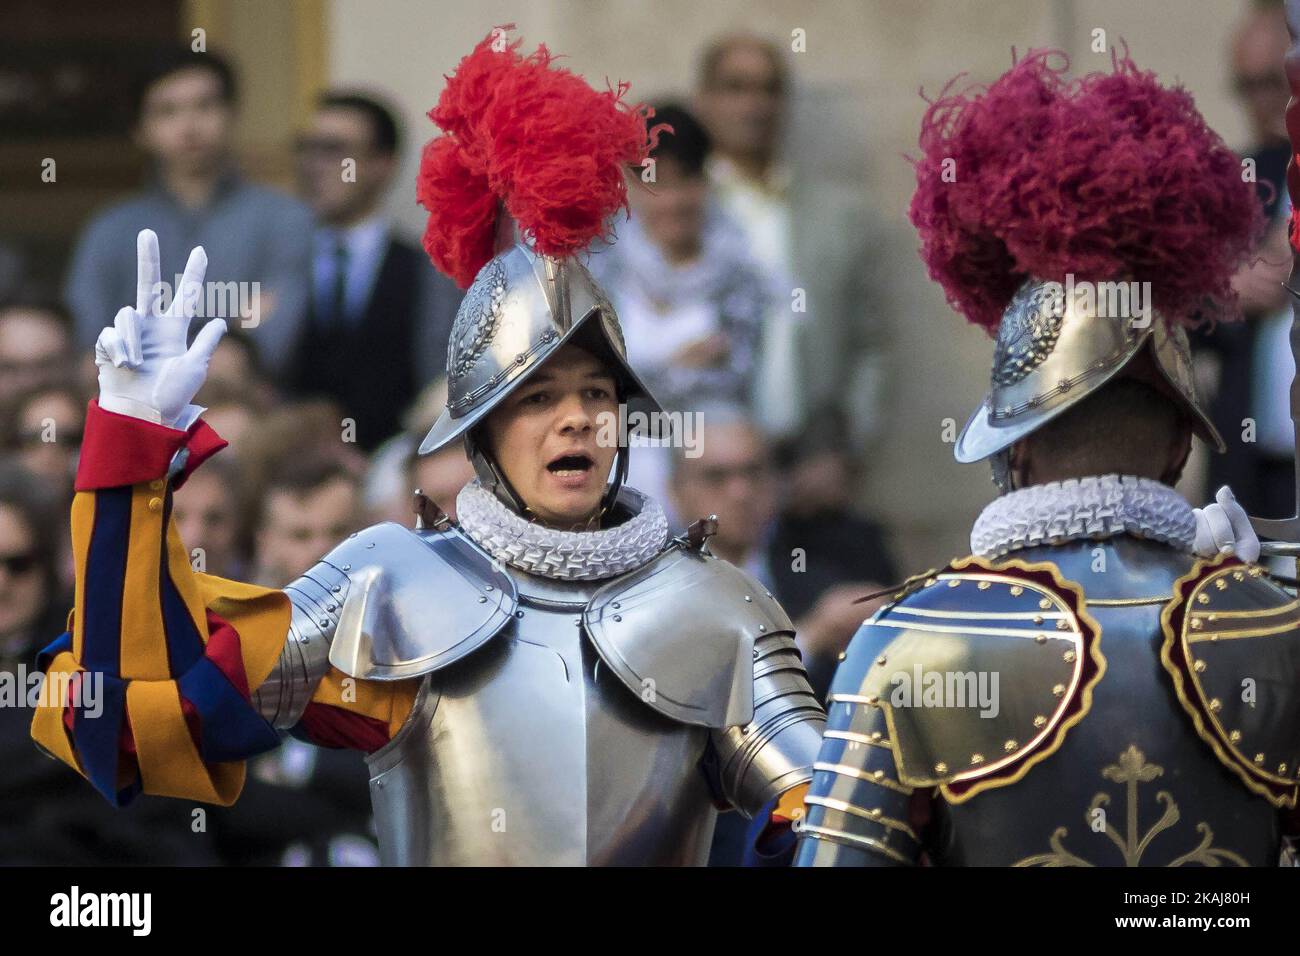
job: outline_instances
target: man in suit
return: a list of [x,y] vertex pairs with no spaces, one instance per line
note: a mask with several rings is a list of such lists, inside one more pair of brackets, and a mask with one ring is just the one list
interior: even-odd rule
[[298,142],[300,189],[319,219],[313,239],[311,317],[295,351],[289,386],[303,394],[324,394],[340,403],[344,410],[343,434],[368,452],[400,429],[400,415],[424,383],[438,373],[460,296],[454,285],[434,270],[422,249],[396,236],[381,205],[398,168],[400,130],[392,111],[370,96],[329,91],[321,96],[309,128]]
[[751,253],[782,291],[786,308],[768,323],[760,356],[760,395],[779,396],[757,411],[765,430],[783,437],[795,435],[816,409],[838,406],[852,424],[851,443],[859,450],[880,426],[884,360],[880,349],[883,329],[872,269],[877,253],[862,186],[816,176],[806,163],[788,163],[780,149],[790,98],[789,74],[779,47],[764,39],[746,34],[723,36],[709,45],[700,61],[695,106],[714,143],[706,171],[720,204],[746,231]]

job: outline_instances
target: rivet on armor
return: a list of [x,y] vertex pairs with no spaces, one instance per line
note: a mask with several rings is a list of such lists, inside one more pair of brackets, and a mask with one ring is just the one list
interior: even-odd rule
[[1263,571],[1262,567],[1254,566],[1256,567],[1251,567],[1248,573],[1253,577],[1258,577],[1262,575]]
[[1052,692],[1054,696],[1060,697],[1064,695],[1066,689],[1063,684],[1057,684],[1053,686]]
[[525,616],[525,612],[521,609],[515,612],[515,616],[517,619],[521,619]]
[[371,542],[367,543],[366,547],[369,549],[373,549],[375,546],[375,542],[371,541]]
[[1005,751],[1009,753],[1013,752],[1018,749],[1018,742],[1012,739],[1006,741],[1003,746]]
[[1055,626],[1057,630],[1069,630],[1069,622],[1064,619],[1058,619]]
[[327,628],[330,623],[328,619],[321,619],[318,624],[323,628]]
[[980,581],[978,584],[978,590],[987,590],[991,586],[991,582],[985,581]]
[[327,611],[333,612],[332,611],[336,610],[336,605],[332,603],[329,604],[327,604]]
[[480,595],[478,599],[478,603],[486,603],[488,599],[484,596]]
[[1208,604],[1210,599],[1208,594],[1202,593],[1197,596],[1198,603],[1203,604]]
[[928,587],[932,586],[937,583],[937,579],[933,578],[929,578],[924,581],[924,586]]
[[616,622],[621,622],[622,620],[621,615],[615,615],[612,619]]
[[341,591],[341,586],[336,585],[331,589],[333,593],[340,593]]
[[873,731],[870,735],[870,740],[877,742],[881,740],[883,736],[880,731]]
[[867,698],[867,702],[869,706],[879,706],[879,697],[875,695],[872,695]]
[[1217,642],[1219,638],[1218,633],[1209,635],[1209,640],[1212,642]]
[[773,598],[772,592],[768,591],[767,590],[766,595],[769,599]]
[[1227,586],[1227,581],[1222,578],[1220,578],[1215,581],[1215,586],[1220,590],[1226,590]]
[[1287,771],[1287,763],[1281,763],[1278,767],[1278,774],[1285,774]]
[[956,579],[948,580],[948,588],[954,588],[959,587],[960,581]]
[[1040,615],[1035,615],[1032,620],[1035,625],[1040,625],[1044,622],[1044,618]]
[[616,610],[621,608],[621,602],[613,602],[611,605],[612,608]]
[[1217,621],[1218,615],[1214,613],[1208,613],[1205,618],[1207,621],[1212,622]]
[[970,762],[973,765],[977,765],[981,764],[985,761],[985,757],[981,754],[975,753],[971,755]]
[[1023,587],[1019,585],[1014,585],[1009,588],[1011,596],[1020,596],[1023,592]]
[[873,819],[877,819],[881,816],[882,812],[879,808],[872,808],[867,811],[869,817]]
[[491,585],[486,585],[484,589],[485,591],[490,592],[494,590],[494,587]]
[[151,498],[148,503],[148,509],[152,512],[156,513],[162,511],[162,501],[158,498]]
[[847,656],[846,652],[840,652],[836,659],[839,661],[844,661]]
[[757,627],[760,632],[766,632],[767,629],[765,625],[761,624]]
[[756,647],[752,653],[753,660],[758,660],[760,656],[760,652]]
[[1036,643],[1040,644],[1045,644],[1048,639],[1046,634],[1040,633],[1035,635],[1035,639]]
[[351,570],[351,566],[350,564],[347,564],[343,565],[342,570],[346,572]]
[[878,780],[884,779],[885,775],[884,770],[877,770],[872,773],[873,779]]
[[349,538],[354,538],[357,536],[358,532],[353,532],[349,534]]
[[1202,628],[1203,624],[1201,620],[1193,618],[1190,623],[1190,627],[1194,630],[1198,630]]
[[1210,706],[1211,711],[1218,713],[1222,708],[1222,704],[1221,699],[1215,698],[1210,701],[1209,708]]
[[941,775],[946,774],[948,769],[946,764],[942,762],[935,764],[934,769],[935,773]]
[[745,595],[744,598],[745,602],[750,603],[752,603],[752,596],[748,595]]
[[877,659],[876,664],[882,666],[886,664],[887,660],[886,656],[882,655]]
[[1202,660],[1196,660],[1193,665],[1194,669],[1197,673],[1203,673],[1206,669],[1206,663]]
[[1237,571],[1232,574],[1233,579],[1237,581],[1244,581],[1245,574],[1241,571]]
[[1229,738],[1232,743],[1236,743],[1240,741],[1242,736],[1240,730],[1232,730],[1229,735]]
[[1052,605],[1050,599],[1045,597],[1039,600],[1039,607],[1043,609],[1049,609]]
[[1254,758],[1253,762],[1258,765],[1262,765],[1265,760],[1265,755],[1262,753],[1257,753]]
[[1076,656],[1074,650],[1066,650],[1063,655],[1063,659],[1066,663],[1070,663],[1074,662]]
[[1036,715],[1033,722],[1035,727],[1040,728],[1044,726],[1047,722],[1047,718],[1043,715]]

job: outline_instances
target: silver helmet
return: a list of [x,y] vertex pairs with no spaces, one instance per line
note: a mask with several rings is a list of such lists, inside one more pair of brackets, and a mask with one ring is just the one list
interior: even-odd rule
[[1182,328],[1167,322],[1155,311],[1138,309],[1128,296],[1114,294],[1128,283],[1090,283],[1087,296],[1063,284],[1034,278],[1024,282],[1003,314],[997,333],[990,391],[964,427],[956,443],[955,456],[960,463],[975,462],[1000,453],[1110,382],[1146,347],[1201,438],[1221,452],[1227,447],[1196,399],[1187,336]]
[[[433,453],[460,437],[482,483],[519,514],[526,508],[496,463],[475,437],[475,426],[565,344],[577,341],[598,353],[610,363],[620,388],[619,401],[627,407],[629,426],[640,421],[653,421],[662,408],[627,361],[625,343],[615,309],[585,267],[573,257],[560,258],[538,254],[519,242],[484,265],[466,293],[453,323],[447,354],[447,405],[419,447],[419,454]],[[627,474],[627,447],[621,448],[604,504],[611,506]]]

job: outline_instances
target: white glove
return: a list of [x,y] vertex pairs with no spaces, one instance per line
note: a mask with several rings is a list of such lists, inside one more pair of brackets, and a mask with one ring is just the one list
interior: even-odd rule
[[205,324],[188,350],[186,344],[189,324],[200,301],[207,261],[203,247],[192,249],[179,287],[167,311],[161,311],[160,260],[157,235],[147,228],[137,236],[137,307],[123,307],[116,315],[113,326],[102,329],[94,350],[99,371],[100,408],[172,427],[187,428],[203,409],[189,404],[206,377],[207,365],[226,328],[225,319],[215,318]]
[[1236,501],[1229,487],[1225,485],[1216,494],[1216,503],[1208,505],[1203,509],[1193,509],[1196,520],[1195,552],[1201,557],[1211,557],[1221,553],[1232,553],[1247,563],[1255,563],[1260,555],[1260,542],[1245,511]]

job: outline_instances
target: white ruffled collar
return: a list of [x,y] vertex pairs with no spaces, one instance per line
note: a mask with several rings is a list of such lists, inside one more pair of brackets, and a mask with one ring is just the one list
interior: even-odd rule
[[986,506],[971,531],[971,552],[982,557],[997,557],[1010,551],[1045,544],[1058,544],[1073,540],[1105,538],[1125,533],[1162,542],[1191,553],[1197,524],[1191,506],[1173,488],[1151,479],[1110,474],[1036,485],[1005,494]]
[[457,519],[462,530],[492,556],[519,570],[559,580],[595,580],[611,577],[640,567],[661,551],[668,541],[668,524],[664,511],[656,501],[626,486],[619,493],[619,503],[634,512],[634,516],[614,527],[592,531],[561,531],[530,521],[513,511],[476,479],[461,489],[456,502]]

